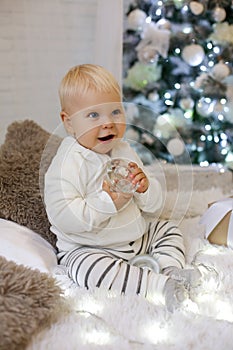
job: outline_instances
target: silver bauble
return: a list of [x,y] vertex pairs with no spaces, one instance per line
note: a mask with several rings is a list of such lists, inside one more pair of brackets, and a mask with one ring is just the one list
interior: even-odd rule
[[143,27],[145,23],[146,17],[147,19],[147,14],[143,11],[139,9],[134,9],[136,10],[131,11],[128,16],[127,18],[128,22],[128,29],[135,30],[142,30]]
[[230,73],[230,69],[228,65],[223,63],[224,62],[220,62],[216,64],[215,64],[211,71],[211,72],[216,79],[218,80],[222,80],[227,77]]
[[204,50],[201,45],[195,44],[192,44],[185,46],[183,50],[181,55],[182,55],[183,60],[191,66],[197,66],[201,64],[205,56],[205,54]]
[[191,1],[189,4],[190,9],[193,14],[195,15],[199,15],[203,13],[204,11],[204,6],[203,4],[198,2],[199,1]]
[[225,9],[220,7],[217,7],[213,10],[212,15],[213,19],[217,22],[222,22],[224,21],[226,17],[226,13]]

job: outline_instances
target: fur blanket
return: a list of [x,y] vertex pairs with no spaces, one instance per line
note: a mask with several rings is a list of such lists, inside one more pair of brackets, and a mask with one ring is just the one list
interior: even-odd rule
[[193,291],[192,298],[185,301],[181,307],[171,314],[161,305],[152,304],[138,296],[121,296],[101,290],[88,291],[79,289],[69,282],[65,276],[57,275],[57,279],[64,289],[67,300],[71,306],[72,311],[50,327],[33,338],[32,342],[28,350],[48,349],[91,350],[101,349],[122,350],[197,350],[216,350],[223,349],[232,350],[233,318],[233,280],[231,271],[233,271],[233,251],[228,248],[213,246],[203,239],[203,231],[198,224],[198,218],[187,219],[181,226],[185,234],[187,254],[189,260],[194,260],[202,269],[203,276],[201,285]]
[[56,321],[59,317],[63,308],[63,300],[61,296],[62,292],[55,279],[45,273],[41,273],[37,270],[33,270],[22,265],[15,264],[13,261],[8,261],[4,258],[0,256],[0,343],[0,350],[18,350],[25,349],[33,336]]

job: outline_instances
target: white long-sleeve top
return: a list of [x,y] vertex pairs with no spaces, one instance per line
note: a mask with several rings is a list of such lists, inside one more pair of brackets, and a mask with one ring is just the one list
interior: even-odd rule
[[111,156],[97,153],[82,146],[71,136],[67,136],[62,142],[45,176],[44,200],[48,217],[51,224],[51,231],[57,235],[57,246],[59,251],[69,251],[76,247],[84,245],[107,248],[114,248],[121,247],[130,242],[136,240],[145,233],[147,225],[146,215],[155,213],[162,206],[162,190],[158,181],[147,174],[149,181],[149,187],[145,193],[134,193],[132,198],[125,207],[118,211],[108,193],[102,189],[103,180],[105,175],[106,168],[106,164],[110,159],[117,158],[123,158],[129,161],[135,162],[146,172],[140,159],[127,142],[123,141],[118,142],[111,152]]

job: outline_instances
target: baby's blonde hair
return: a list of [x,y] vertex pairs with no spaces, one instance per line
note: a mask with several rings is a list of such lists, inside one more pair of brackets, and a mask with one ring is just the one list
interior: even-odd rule
[[86,93],[87,93],[89,89],[100,92],[111,92],[113,91],[121,97],[121,90],[119,85],[117,81],[111,73],[104,68],[98,65],[88,64],[83,64],[76,66],[72,67],[67,73],[62,80],[59,89],[59,93],[61,108],[64,112],[65,111],[70,102],[75,98],[80,97]]

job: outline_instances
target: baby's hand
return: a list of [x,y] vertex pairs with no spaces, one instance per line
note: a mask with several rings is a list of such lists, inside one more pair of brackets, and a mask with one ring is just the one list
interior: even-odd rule
[[110,187],[107,181],[104,180],[103,182],[102,189],[109,194],[109,195],[114,203],[115,206],[117,210],[119,210],[127,204],[132,197],[134,195],[131,193],[127,193],[117,192],[111,191]]
[[137,183],[137,188],[136,192],[141,193],[142,193],[146,192],[149,186],[149,182],[146,175],[145,174],[142,170],[143,169],[139,168],[137,164],[133,162],[130,162],[129,165],[131,169],[132,173],[130,176],[132,180],[132,182],[135,186]]

